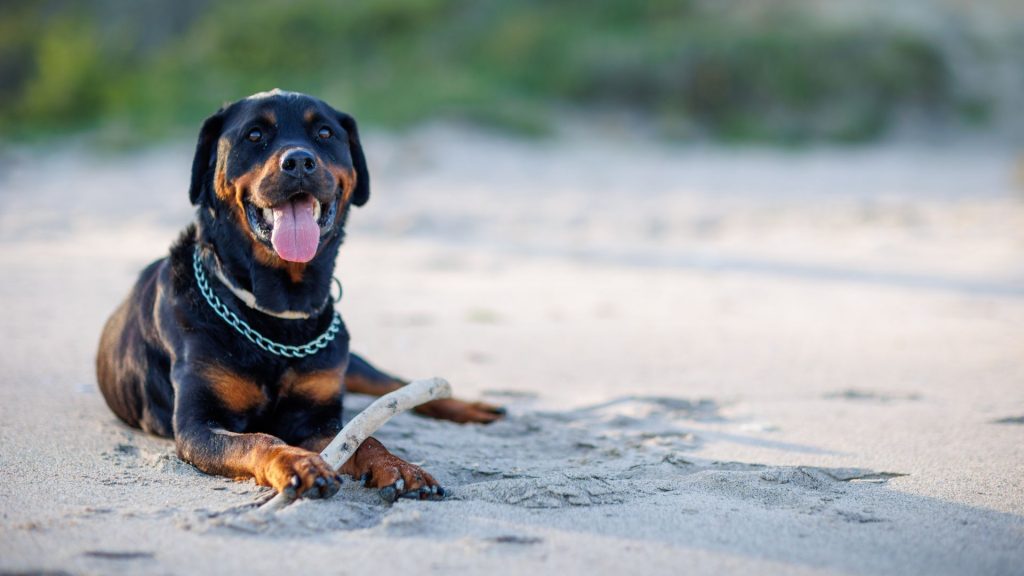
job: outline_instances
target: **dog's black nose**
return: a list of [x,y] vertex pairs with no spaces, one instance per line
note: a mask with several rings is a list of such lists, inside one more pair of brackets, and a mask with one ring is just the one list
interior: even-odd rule
[[301,148],[296,148],[288,151],[282,155],[280,162],[280,166],[283,172],[292,176],[299,177],[313,173],[316,169],[316,160],[312,153],[305,149]]

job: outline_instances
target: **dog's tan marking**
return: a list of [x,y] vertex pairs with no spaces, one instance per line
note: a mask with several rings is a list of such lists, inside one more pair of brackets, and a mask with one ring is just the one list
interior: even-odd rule
[[223,200],[231,200],[233,193],[226,180],[226,169],[228,157],[231,151],[232,147],[231,143],[228,138],[221,137],[218,142],[214,182],[216,195]]
[[341,368],[299,374],[290,369],[281,377],[282,394],[293,395],[299,395],[319,403],[324,404],[336,399],[341,394],[344,375]]
[[327,164],[326,169],[336,183],[337,182],[341,192],[341,197],[340,204],[338,208],[340,217],[342,211],[346,208],[356,184],[357,177],[354,170],[352,169],[331,164]]
[[213,392],[226,408],[237,413],[242,413],[250,411],[265,405],[268,400],[266,396],[259,386],[249,379],[239,375],[220,365],[214,365],[203,368],[202,373],[203,377],[209,382]]

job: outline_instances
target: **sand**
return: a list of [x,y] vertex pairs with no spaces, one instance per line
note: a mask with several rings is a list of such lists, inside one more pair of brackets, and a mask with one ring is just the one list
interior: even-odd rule
[[[261,525],[246,513],[270,492],[253,484],[204,475],[176,458],[172,443],[119,425],[97,392],[92,363],[100,327],[145,263],[161,255],[190,216],[186,195],[190,142],[110,156],[71,145],[47,153],[46,169],[34,170],[40,149],[7,149],[0,160],[0,301],[4,309],[0,333],[0,572],[79,574],[367,573],[380,574],[721,574],[1023,574],[1024,558],[1024,203],[1016,151],[990,144],[941,147],[918,144],[798,151],[674,147],[612,130],[569,133],[549,142],[514,140],[452,126],[429,126],[404,134],[370,134],[365,143],[375,181],[370,203],[353,213],[337,271],[346,291],[340,307],[358,351],[389,370],[411,377],[444,376],[461,396],[507,405],[509,418],[490,426],[462,426],[402,414],[377,434],[395,452],[424,466],[452,490],[448,501],[386,503],[351,481],[330,501],[302,501]],[[347,401],[348,418],[371,401],[353,394]]]

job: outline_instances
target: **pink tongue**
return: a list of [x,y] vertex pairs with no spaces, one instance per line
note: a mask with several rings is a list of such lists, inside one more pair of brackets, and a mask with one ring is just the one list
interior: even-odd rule
[[308,194],[272,207],[274,220],[271,241],[276,253],[284,260],[296,262],[308,262],[314,257],[318,246],[320,230],[313,213],[315,199]]

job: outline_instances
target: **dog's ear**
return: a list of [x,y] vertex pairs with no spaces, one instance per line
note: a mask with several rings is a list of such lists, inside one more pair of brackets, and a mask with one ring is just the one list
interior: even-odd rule
[[348,134],[349,146],[354,168],[356,173],[356,184],[352,198],[352,203],[357,206],[362,206],[368,201],[370,193],[370,180],[365,158],[360,141],[356,121],[349,114],[338,112],[338,121]]
[[199,204],[206,189],[212,185],[212,174],[215,168],[217,155],[216,146],[224,124],[225,108],[221,108],[218,112],[206,119],[202,126],[197,143],[192,166],[192,174],[189,194],[190,200],[193,205]]

